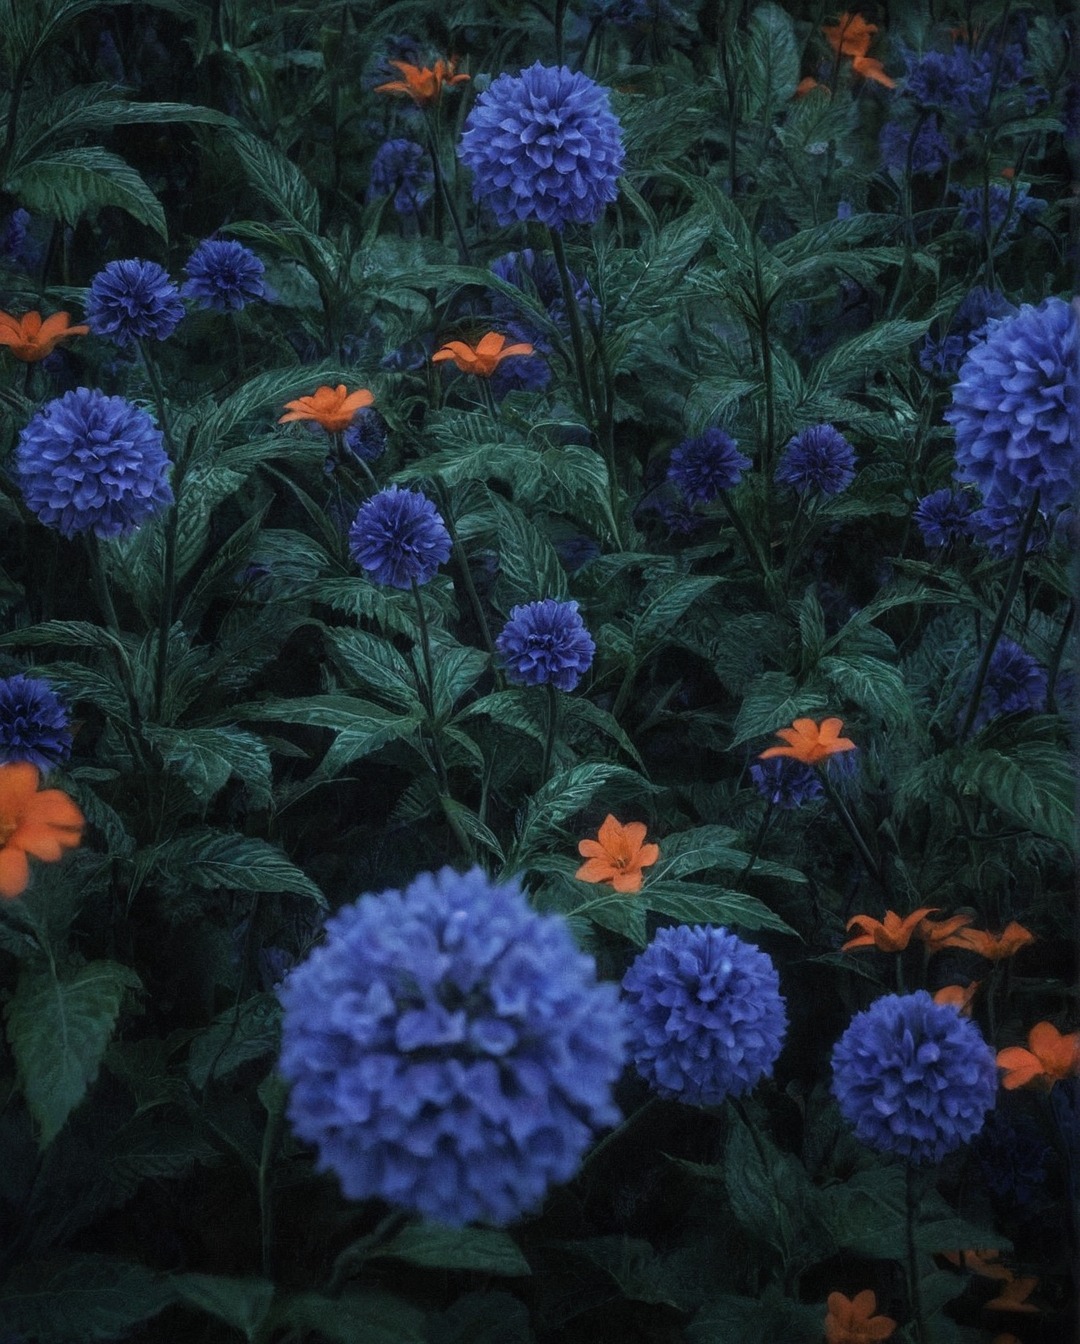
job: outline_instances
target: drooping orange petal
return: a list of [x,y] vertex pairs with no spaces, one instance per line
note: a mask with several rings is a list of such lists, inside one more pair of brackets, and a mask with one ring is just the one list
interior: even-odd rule
[[35,766],[27,762],[14,762],[0,765],[0,818],[21,813],[31,795],[37,791],[39,772]]
[[8,846],[0,850],[0,897],[12,899],[22,894],[29,884],[29,864],[25,853],[20,849]]
[[1026,1301],[1038,1284],[1038,1278],[1033,1276],[1015,1277],[1009,1282],[1004,1283],[998,1296],[984,1303],[984,1309],[989,1310],[1011,1311],[1033,1313],[1040,1309]]
[[854,56],[852,63],[852,69],[861,76],[869,79],[891,89],[896,87],[896,81],[887,75],[882,64],[878,59],[867,56]]

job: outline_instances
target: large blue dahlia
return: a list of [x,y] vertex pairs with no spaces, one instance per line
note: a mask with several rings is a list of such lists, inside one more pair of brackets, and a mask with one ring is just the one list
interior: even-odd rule
[[716,499],[722,490],[734,489],[752,462],[738,450],[735,440],[720,427],[709,427],[701,435],[684,440],[673,450],[666,479],[678,488],[688,503],[708,503]]
[[284,1009],[281,1073],[292,1085],[288,1116],[299,1137],[318,1146],[320,1169],[336,1171],[348,1199],[380,1197],[393,1205],[456,1226],[478,1221],[503,1226],[538,1207],[550,1186],[571,1179],[596,1131],[620,1119],[611,1095],[625,1056],[623,1016],[615,985],[597,981],[593,959],[578,950],[562,917],[533,913],[517,883],[493,884],[477,867],[463,875],[446,868],[417,878],[405,889],[366,895],[328,920],[326,941],[289,975],[279,992]]
[[69,538],[89,531],[102,540],[126,534],[173,503],[173,496],[168,478],[171,464],[163,448],[163,435],[146,412],[120,397],[81,387],[47,403],[21,432],[15,455],[15,474],[29,509],[45,524]]
[[179,292],[185,297],[191,298],[201,307],[221,312],[242,310],[249,302],[268,297],[264,281],[265,265],[255,253],[237,241],[210,238],[200,243],[186,263],[185,272],[188,278]]
[[422,492],[391,486],[368,500],[359,508],[349,532],[349,550],[353,558],[378,583],[402,589],[409,589],[413,581],[421,585],[432,578],[440,565],[449,559],[452,543],[444,522],[434,505]]
[[93,334],[110,338],[118,345],[125,346],[139,339],[163,340],[170,336],[186,313],[179,292],[164,269],[154,262],[137,259],[112,261],[93,277],[89,288],[84,316]]
[[512,607],[507,623],[494,642],[510,681],[527,685],[551,684],[561,691],[572,691],[591,665],[596,647],[579,614],[577,601],[559,601],[549,598]]
[[538,62],[518,75],[502,74],[479,96],[466,121],[457,155],[473,174],[473,199],[485,201],[502,227],[521,221],[537,221],[560,231],[567,223],[596,223],[608,203],[615,200],[624,157],[620,124],[610,109],[607,91],[583,74],[564,67],[546,67]]
[[981,1130],[987,1112],[994,1106],[997,1088],[996,1056],[974,1023],[948,1004],[935,1004],[930,994],[921,990],[908,995],[886,995],[854,1017],[832,1052],[833,1090],[841,1112],[861,1142],[878,1151],[894,1154],[916,1164],[935,1162],[971,1140]]
[[660,1096],[698,1105],[719,1105],[729,1096],[741,1097],[773,1070],[788,1025],[777,971],[768,955],[722,928],[683,925],[662,928],[626,972],[622,985],[629,1012],[631,1057],[639,1073]]
[[0,763],[28,762],[44,773],[69,758],[72,742],[68,712],[46,680],[15,675],[0,680]]

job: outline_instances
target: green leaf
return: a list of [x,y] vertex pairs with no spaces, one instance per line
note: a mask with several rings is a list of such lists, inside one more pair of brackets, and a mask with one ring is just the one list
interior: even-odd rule
[[146,724],[143,735],[160,751],[165,764],[181,776],[201,802],[208,803],[234,773],[249,789],[251,805],[256,808],[269,807],[271,800],[271,763],[269,750],[264,742],[254,735],[237,728],[175,728]]
[[194,831],[155,849],[143,851],[139,856],[139,868],[144,872],[157,869],[174,878],[210,891],[223,889],[254,892],[289,892],[309,898],[325,907],[325,898],[317,886],[276,847],[262,839],[215,831],[207,828]]
[[375,1246],[365,1258],[396,1258],[421,1267],[476,1271],[482,1273],[513,1277],[531,1275],[531,1268],[514,1240],[508,1233],[494,1229],[474,1227],[454,1228],[426,1221],[408,1225],[389,1241]]
[[1075,780],[1068,754],[1054,743],[1022,741],[1008,747],[1008,756],[997,750],[970,748],[965,750],[952,772],[955,783],[963,790],[976,791],[1018,825],[1071,848],[1077,846],[1077,832],[1074,812],[1075,800]]
[[660,643],[676,623],[683,618],[688,608],[700,597],[720,582],[719,578],[707,576],[680,577],[667,585],[655,596],[649,596],[645,609],[635,619],[633,629],[633,640],[639,655],[650,651]]
[[394,712],[374,703],[343,694],[323,694],[286,700],[273,700],[240,706],[231,717],[331,728],[337,734],[315,776],[300,787],[305,791],[315,784],[332,777],[347,765],[370,754],[389,742],[410,736],[423,719],[419,711],[402,714]]
[[564,599],[567,593],[566,574],[552,545],[538,528],[528,520],[522,511],[495,494],[489,496],[497,516],[499,554],[499,567],[497,583],[500,604],[506,608],[518,603],[526,603],[547,598]]
[[419,713],[421,707],[417,690],[415,671],[407,658],[386,639],[361,629],[349,628],[326,628],[324,633],[335,660],[357,684],[358,688],[382,696],[397,709]]
[[272,144],[257,136],[233,129],[228,136],[230,146],[238,158],[241,168],[251,187],[283,220],[294,223],[306,234],[315,235],[319,229],[320,213],[318,194],[301,170]]
[[221,1014],[210,1027],[198,1035],[192,1042],[188,1058],[188,1076],[193,1086],[203,1090],[212,1079],[226,1076],[244,1063],[276,1053],[280,1044],[280,1025],[281,1011],[277,999],[272,994],[257,994]]
[[771,1285],[754,1297],[725,1294],[713,1295],[686,1329],[687,1344],[778,1344],[821,1344],[826,1311],[824,1306],[801,1304],[783,1296],[775,1286]]
[[29,1109],[40,1129],[39,1143],[43,1149],[49,1145],[95,1079],[118,1016],[125,991],[142,989],[138,976],[128,968],[112,962],[98,960],[60,978],[49,965],[23,969],[14,995],[5,1008],[7,1035],[16,1063],[19,1081]]
[[[739,833],[726,826],[707,825],[668,835],[662,840],[660,861],[652,871],[653,880],[659,881],[713,869],[741,873],[750,859],[750,854],[733,847]],[[790,882],[805,883],[807,879],[800,870],[766,860],[756,859],[752,870],[758,875],[776,877]]]
[[776,729],[790,726],[797,717],[809,715],[826,707],[829,702],[825,695],[812,688],[797,688],[794,678],[784,673],[770,671],[757,678],[744,698],[733,727],[733,749],[754,738],[775,733]]
[[647,882],[637,896],[648,909],[687,924],[708,924],[742,928],[748,930],[767,928],[795,936],[795,931],[759,899],[746,894],[705,885],[670,881]]
[[700,1284],[696,1285],[680,1263],[678,1252],[666,1257],[659,1256],[651,1244],[646,1240],[624,1236],[613,1235],[565,1242],[563,1247],[566,1251],[584,1258],[606,1271],[618,1285],[623,1298],[627,1300],[684,1309],[700,1300]]
[[794,94],[799,78],[799,48],[791,17],[775,3],[764,3],[757,6],[752,12],[748,26],[744,68],[754,115],[766,126],[771,124],[775,110],[787,104]]
[[134,1327],[158,1314],[175,1299],[167,1282],[144,1266],[101,1255],[68,1253],[20,1263],[0,1288],[0,1323],[37,1344],[69,1344],[73,1341],[112,1341],[123,1337]]
[[867,330],[839,342],[814,363],[808,387],[811,394],[822,388],[837,391],[861,382],[866,376],[883,367],[896,364],[907,356],[914,342],[925,334],[929,322],[897,319],[876,324]]
[[753,1133],[737,1113],[729,1112],[729,1134],[724,1155],[724,1181],[735,1219],[745,1228],[775,1251],[785,1269],[794,1263],[805,1264],[816,1258],[826,1258],[832,1248],[826,1237],[822,1246],[811,1249],[810,1242],[817,1225],[811,1211],[816,1192],[804,1167],[793,1155],[780,1152],[763,1131]]
[[253,1340],[258,1329],[266,1319],[273,1301],[274,1287],[270,1281],[256,1278],[234,1278],[198,1273],[174,1275],[170,1282],[180,1300],[240,1330],[248,1340]]
[[427,1344],[429,1337],[425,1327],[425,1313],[417,1306],[396,1295],[377,1289],[364,1289],[356,1291],[345,1291],[333,1298],[307,1292],[277,1297],[270,1318],[272,1330],[288,1329],[291,1337],[300,1331],[305,1339],[313,1332],[334,1344]]
[[835,687],[837,698],[842,697],[878,716],[890,727],[898,727],[911,722],[914,717],[914,708],[906,684],[897,668],[874,657],[856,654],[840,656],[827,656],[820,659],[817,671]]
[[21,167],[2,185],[28,209],[59,220],[73,228],[84,215],[94,214],[102,207],[113,206],[121,209],[166,239],[167,229],[163,207],[137,172],[117,156],[99,147],[83,147],[55,151]]
[[642,791],[647,787],[636,773],[624,767],[595,763],[587,763],[574,766],[555,775],[530,798],[527,804],[516,849],[519,857],[527,855],[546,841],[565,820],[584,809],[601,789],[616,782],[628,788]]

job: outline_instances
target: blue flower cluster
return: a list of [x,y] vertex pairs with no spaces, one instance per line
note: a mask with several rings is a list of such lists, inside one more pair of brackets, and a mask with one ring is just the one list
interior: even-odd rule
[[787,1016],[774,964],[764,952],[722,928],[682,925],[662,928],[626,972],[622,985],[629,1013],[631,1057],[639,1073],[660,1096],[698,1105],[720,1105],[728,1096],[741,1097],[772,1071],[787,1029]]
[[918,527],[925,545],[929,547],[945,547],[971,535],[972,506],[969,493],[945,488],[931,493],[919,500],[912,517]]
[[344,432],[342,438],[344,447],[357,458],[367,463],[377,461],[386,450],[388,439],[388,428],[384,417],[372,407],[358,409]]
[[179,292],[182,296],[192,299],[201,307],[221,312],[242,310],[250,302],[268,297],[264,281],[265,265],[251,250],[235,240],[208,239],[200,243],[186,263],[185,270],[188,279]]
[[979,709],[971,727],[977,733],[985,724],[1002,715],[1027,711],[1039,712],[1045,708],[1048,679],[1047,671],[1019,645],[1007,638],[1001,637],[991,657],[980,699]]
[[519,684],[530,685],[550,684],[561,691],[572,692],[591,665],[595,652],[595,644],[581,619],[576,601],[559,601],[549,598],[512,608],[507,623],[495,641],[495,647],[504,665],[508,679]]
[[775,475],[777,482],[789,484],[800,494],[815,492],[829,496],[839,495],[851,484],[855,476],[855,457],[853,448],[843,435],[830,424],[822,424],[805,429],[791,439],[783,450]]
[[780,757],[751,765],[749,772],[755,788],[764,799],[782,810],[795,810],[824,796],[824,787],[819,769],[791,759]]
[[989,320],[1015,314],[1017,310],[997,291],[976,285],[965,295],[942,336],[936,338],[927,334],[919,351],[919,363],[924,370],[943,378],[955,374],[968,348],[985,335]]
[[959,200],[960,224],[968,231],[981,236],[986,229],[1000,243],[1014,236],[1022,219],[1036,217],[1045,211],[1048,203],[1044,199],[1029,196],[1030,188],[1029,183],[1017,183],[1013,187],[1000,183],[992,183],[985,189],[981,186],[955,188]]
[[0,680],[0,763],[28,762],[44,773],[69,758],[72,744],[69,714],[47,681],[18,674]]
[[593,959],[579,951],[561,917],[533,913],[517,883],[494,884],[477,868],[463,875],[447,869],[417,877],[405,890],[366,895],[328,920],[326,941],[289,975],[279,992],[284,1011],[280,1072],[292,1084],[288,1115],[296,1134],[319,1147],[319,1169],[336,1171],[346,1198],[379,1197],[400,1208],[455,1226],[477,1221],[503,1226],[538,1207],[550,1186],[571,1179],[596,1132],[620,1119],[611,1094],[625,1059],[625,1027],[615,985],[597,981]]
[[750,459],[739,452],[735,440],[724,430],[718,427],[709,427],[701,435],[684,440],[673,450],[667,473],[667,481],[676,486],[688,504],[708,503],[716,499],[721,491],[733,489],[741,479],[743,472],[751,466]]
[[164,269],[155,262],[134,259],[112,261],[93,277],[89,288],[85,311],[86,322],[93,334],[109,338],[122,347],[142,339],[163,340],[171,335],[186,313],[179,292]]
[[442,518],[431,501],[420,492],[391,486],[366,501],[359,509],[351,526],[348,539],[350,553],[355,562],[368,572],[375,582],[401,589],[428,582],[449,558],[452,547],[451,538]]
[[954,156],[953,149],[937,118],[929,115],[910,124],[896,119],[887,120],[878,139],[882,164],[896,175],[903,175],[909,171],[913,174],[931,175],[941,170]]
[[432,196],[434,187],[434,175],[430,160],[423,146],[409,138],[385,140],[379,147],[373,160],[367,198],[369,202],[382,197],[391,197],[394,210],[400,215],[419,215]]
[[935,1163],[979,1134],[987,1112],[994,1107],[998,1080],[995,1055],[974,1022],[960,1015],[953,1006],[935,1004],[929,992],[922,990],[908,995],[885,995],[853,1018],[832,1054],[832,1090],[844,1119],[854,1127],[857,1139],[878,1152],[894,1154],[914,1164]]

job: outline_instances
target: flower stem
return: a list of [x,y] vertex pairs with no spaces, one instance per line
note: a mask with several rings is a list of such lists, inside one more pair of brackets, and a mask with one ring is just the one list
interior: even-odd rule
[[923,1313],[915,1236],[916,1218],[918,1200],[915,1185],[915,1171],[912,1163],[907,1163],[905,1174],[905,1223],[909,1301],[914,1329],[915,1344],[932,1344]]
[[559,694],[553,683],[549,681],[545,685],[547,704],[547,716],[546,733],[539,782],[541,788],[548,781],[556,737],[560,719],[560,708]]
[[887,896],[889,888],[885,875],[870,849],[857,824],[836,790],[825,769],[821,769],[818,774],[831,804],[858,851],[868,871]]
[[463,265],[471,265],[471,254],[457,210],[443,173],[439,150],[438,139],[433,121],[425,108],[423,117],[436,187],[440,199],[444,202],[452,224],[457,241],[460,260]]
[[740,890],[743,883],[752,870],[759,856],[763,844],[775,813],[775,804],[773,799],[769,798],[762,820],[758,828],[747,863],[738,876],[734,884],[735,890]]

